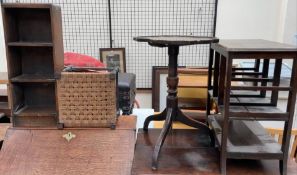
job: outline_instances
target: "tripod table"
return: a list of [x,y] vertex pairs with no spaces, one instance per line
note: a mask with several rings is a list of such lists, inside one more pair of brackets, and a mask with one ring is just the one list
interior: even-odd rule
[[165,122],[160,135],[155,146],[153,154],[152,163],[152,169],[156,170],[158,166],[158,159],[160,151],[165,139],[168,132],[172,125],[172,121],[178,121],[187,125],[191,126],[200,130],[210,132],[209,127],[205,124],[192,119],[185,115],[178,107],[177,89],[178,81],[178,76],[177,72],[178,62],[179,47],[182,46],[192,45],[199,44],[207,44],[216,43],[220,40],[214,37],[185,36],[173,36],[165,35],[163,36],[143,36],[135,37],[134,40],[140,42],[146,42],[150,45],[156,47],[168,47],[168,51],[169,59],[167,83],[168,89],[167,102],[165,110],[159,114],[150,116],[145,120],[143,129],[147,132],[150,121],[158,121],[165,120]]

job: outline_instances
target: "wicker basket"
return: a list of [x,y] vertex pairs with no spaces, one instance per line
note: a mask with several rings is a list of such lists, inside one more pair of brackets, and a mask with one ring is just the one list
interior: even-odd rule
[[65,127],[115,127],[116,122],[117,118],[117,99],[116,101],[117,93],[117,74],[113,72],[102,71],[100,72],[62,72],[61,77],[57,84],[58,88],[59,119],[59,122]]

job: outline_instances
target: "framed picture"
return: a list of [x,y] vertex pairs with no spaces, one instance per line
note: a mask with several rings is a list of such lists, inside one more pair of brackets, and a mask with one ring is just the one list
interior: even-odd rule
[[[166,80],[168,75],[168,67],[166,66],[153,66],[152,69],[152,108],[156,111],[162,111],[164,110],[166,106],[167,86]],[[207,88],[207,80],[208,70],[205,68],[197,67],[191,67],[179,66],[178,72],[185,75],[185,74],[198,76],[201,81],[197,82],[196,81],[192,82],[188,82],[187,79],[183,78],[186,76],[180,76],[179,79],[179,87],[181,88],[186,87],[203,88]],[[186,106],[191,107],[188,103],[183,101],[182,97],[181,99],[179,99],[180,104],[178,105],[183,105],[181,104],[185,103]],[[206,78],[201,79],[200,75]]]
[[[163,81],[164,77],[166,82],[166,78],[168,74],[168,67],[166,66],[153,66],[152,69],[152,107],[154,110],[155,111],[162,111],[165,106],[163,104],[163,109],[161,106],[160,108],[160,103],[164,103],[163,101],[164,97],[166,101],[166,90],[164,93],[160,94],[160,87],[164,88],[163,89],[167,87],[167,86],[168,85],[164,84],[164,79]],[[163,80],[162,82],[159,80]],[[163,98],[160,98],[161,97]]]
[[126,67],[125,52],[125,48],[100,48],[100,61],[107,65],[108,68],[119,68],[119,72],[123,73],[126,72]]
[[[165,109],[166,105],[167,87],[167,79],[166,81],[168,74],[168,67],[166,66],[153,66],[152,69],[152,108],[156,111],[161,111]],[[180,67],[183,68],[184,68],[184,66]]]

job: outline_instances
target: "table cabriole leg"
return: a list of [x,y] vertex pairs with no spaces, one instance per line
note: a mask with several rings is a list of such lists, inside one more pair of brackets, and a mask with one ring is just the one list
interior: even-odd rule
[[160,136],[158,138],[156,145],[155,144],[152,160],[152,170],[157,170],[158,166],[158,160],[160,152],[160,151],[165,140],[169,130],[170,130],[172,123],[173,114],[173,110],[172,108],[168,108],[167,110],[166,119],[161,132]]
[[149,123],[152,121],[162,121],[166,119],[166,110],[167,109],[163,110],[164,111],[159,114],[153,115],[152,115],[146,118],[146,119],[143,126],[143,131],[147,132],[148,130]]
[[163,144],[169,131],[172,126],[172,121],[179,121],[185,124],[208,132],[211,134],[209,127],[205,124],[201,122],[196,121],[188,117],[184,114],[182,112],[178,107],[177,88],[179,80],[177,70],[178,64],[178,60],[179,46],[172,45],[174,46],[168,46],[168,52],[169,58],[168,71],[167,84],[168,88],[167,92],[168,92],[166,105],[166,109],[162,113],[158,115],[149,116],[145,121],[144,126],[144,131],[147,131],[148,125],[150,121],[155,120],[165,120],[161,133],[154,148],[152,160],[152,169],[157,171],[158,165],[158,158]]

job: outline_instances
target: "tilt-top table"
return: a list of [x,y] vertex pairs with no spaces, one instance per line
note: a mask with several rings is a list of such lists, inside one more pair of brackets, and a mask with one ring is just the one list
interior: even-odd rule
[[141,36],[133,38],[135,41],[144,42],[148,42],[149,45],[156,47],[168,47],[169,62],[168,69],[168,74],[167,81],[168,91],[166,107],[164,111],[157,115],[153,115],[148,117],[145,121],[143,127],[144,131],[148,131],[148,126],[151,121],[158,121],[165,120],[165,122],[160,135],[156,143],[153,154],[152,163],[152,169],[156,170],[158,166],[158,159],[160,151],[165,139],[172,124],[172,121],[178,121],[187,125],[191,126],[200,130],[210,132],[209,127],[205,124],[192,119],[186,116],[178,107],[177,89],[178,81],[178,76],[177,72],[178,62],[179,47],[182,46],[200,44],[204,44],[217,43],[219,40],[213,37],[183,36]]

